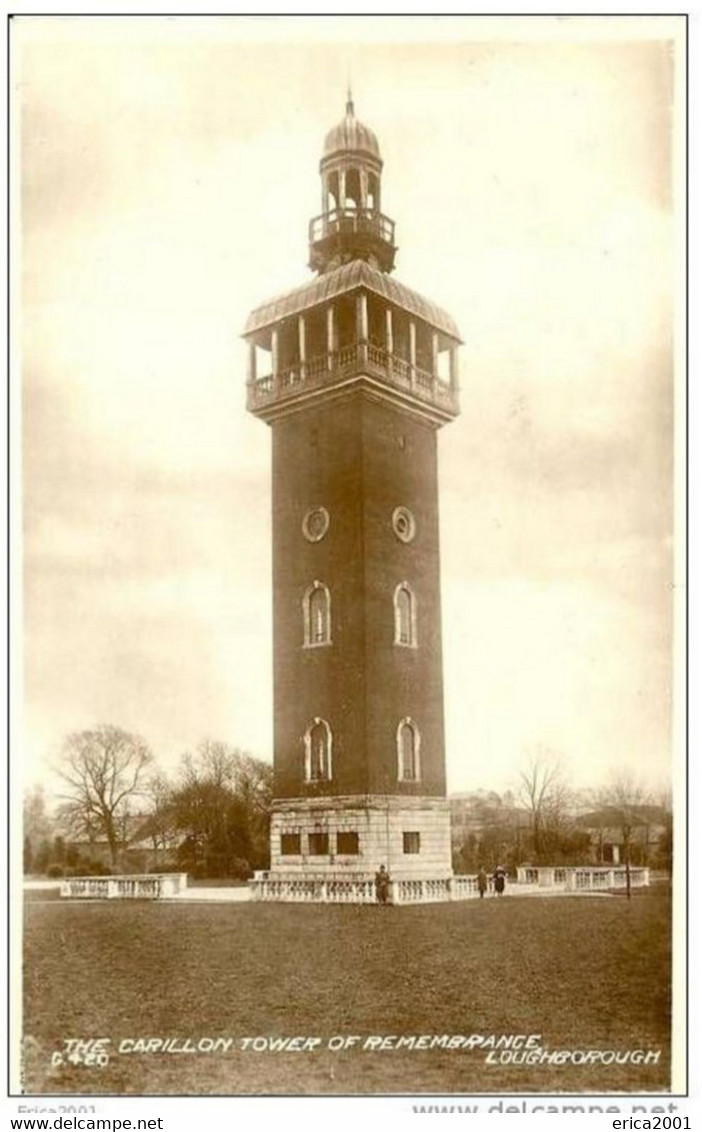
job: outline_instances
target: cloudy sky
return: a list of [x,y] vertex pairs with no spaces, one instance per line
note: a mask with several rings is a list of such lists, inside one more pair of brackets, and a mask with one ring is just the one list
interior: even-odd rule
[[384,160],[383,208],[398,224],[397,278],[448,308],[462,330],[462,416],[440,433],[440,469],[447,759],[450,790],[508,786],[532,751],[559,751],[577,784],[588,785],[625,766],[657,783],[670,773],[673,534],[672,161],[676,21],[382,21],[20,18],[13,20],[16,106],[21,115],[24,600],[24,763],[34,780],[67,731],[109,721],[142,734],[166,768],[203,736],[220,738],[271,758],[270,434],[244,410],[245,350],[239,336],[251,307],[306,280],[306,221],[319,210],[318,165],[324,134],[343,114],[347,72],[352,74],[357,115],[377,131]]

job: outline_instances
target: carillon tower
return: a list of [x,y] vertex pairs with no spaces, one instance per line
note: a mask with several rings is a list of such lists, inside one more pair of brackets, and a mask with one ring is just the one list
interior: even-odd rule
[[271,836],[271,873],[282,899],[301,890],[300,882],[333,882],[369,878],[384,863],[393,879],[448,879],[451,874],[450,828],[445,786],[436,433],[458,413],[457,367],[458,330],[448,313],[391,277],[396,253],[394,224],[381,210],[382,163],[376,134],[357,120],[350,95],[343,120],[327,134],[320,166],[323,211],[309,224],[309,265],[317,276],[305,285],[260,306],[249,317],[244,335],[249,345],[247,408],[271,427],[273,472],[274,737],[275,796]]

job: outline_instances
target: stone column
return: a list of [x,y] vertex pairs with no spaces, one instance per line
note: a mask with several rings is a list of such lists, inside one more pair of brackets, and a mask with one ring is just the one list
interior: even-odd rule
[[452,392],[456,393],[458,386],[458,354],[456,345],[451,345],[449,354],[450,384]]
[[364,215],[368,209],[368,176],[367,171],[363,166],[360,170],[360,197],[361,199],[360,208]]
[[387,355],[387,369],[388,375],[392,376],[393,366],[394,342],[393,313],[392,308],[388,306],[385,311],[385,343]]
[[248,357],[247,380],[247,384],[251,386],[255,385],[256,379],[256,346],[252,339],[248,344],[249,348]]
[[412,386],[414,386],[416,378],[416,325],[414,321],[410,319],[409,324],[409,353],[410,377]]
[[336,346],[336,328],[335,309],[332,303],[327,307],[326,316],[327,342],[327,369],[331,371],[334,366],[334,357]]
[[274,388],[277,384],[279,373],[279,332],[277,328],[274,328],[271,333],[271,363]]
[[357,308],[356,331],[358,346],[358,358],[361,366],[365,366],[368,358],[368,315],[367,296],[365,292],[361,292],[357,297]]
[[439,346],[439,337],[437,331],[432,331],[431,336],[431,361],[432,389],[434,397],[438,398],[440,394],[439,385],[439,368],[438,364]]
[[300,378],[304,381],[306,374],[306,363],[307,359],[306,352],[306,325],[304,315],[298,315],[298,338],[300,366]]
[[361,292],[357,297],[357,338],[359,342],[367,342],[368,338],[368,315],[367,296],[365,292]]
[[345,182],[346,174],[345,170],[341,169],[338,174],[339,182],[339,209],[342,213],[345,208],[346,194],[346,186]]

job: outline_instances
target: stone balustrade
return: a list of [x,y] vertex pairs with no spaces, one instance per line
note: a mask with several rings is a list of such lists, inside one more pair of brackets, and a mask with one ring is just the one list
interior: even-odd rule
[[256,874],[253,880],[248,882],[252,900],[264,901],[304,903],[374,903],[376,898],[374,882],[366,878],[357,879],[346,877],[342,879],[326,878],[322,879],[289,877],[285,878],[272,877],[265,874]]
[[[591,866],[571,867],[526,866],[518,868],[517,884],[569,891],[585,891],[626,888],[626,868],[622,866],[613,867]],[[631,867],[629,871],[631,887],[647,887],[650,882],[650,873],[647,867]]]
[[381,378],[384,382],[425,402],[440,406],[453,415],[458,414],[458,394],[456,389],[440,380],[437,374],[433,374],[371,342],[349,344],[336,351],[313,357],[281,369],[275,375],[268,374],[251,381],[248,386],[247,407],[252,411],[268,402],[294,397],[304,390],[318,389],[339,379],[362,373]]
[[61,883],[60,893],[61,897],[76,899],[158,899],[175,896],[187,887],[187,873],[171,873],[169,874],[152,874],[99,877],[76,877],[64,879]]
[[[251,899],[255,901],[317,903],[376,903],[374,882],[363,875],[304,877],[259,872],[249,883]],[[516,882],[508,883],[507,892],[538,888],[566,893],[623,889],[626,885],[626,870],[622,867],[519,867]],[[400,905],[445,902],[479,898],[477,875],[457,875],[451,877],[401,878],[390,880],[389,903]],[[640,866],[629,870],[632,887],[643,887],[650,883],[649,870]],[[494,896],[493,878],[488,875],[486,896]]]
[[[351,876],[315,878],[285,877],[259,871],[249,883],[251,899],[256,901],[306,903],[376,903],[376,895],[374,881],[364,876]],[[413,878],[397,879],[390,882],[389,902],[395,904],[432,903],[479,898],[477,876],[466,876],[439,878]],[[493,893],[492,878],[488,878],[488,895]]]

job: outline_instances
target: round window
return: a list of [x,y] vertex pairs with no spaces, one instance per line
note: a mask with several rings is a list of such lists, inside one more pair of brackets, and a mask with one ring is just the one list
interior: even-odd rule
[[394,532],[401,541],[407,543],[411,542],[415,535],[416,531],[416,524],[415,519],[412,513],[408,508],[400,506],[393,511],[392,522]]
[[324,537],[328,530],[330,519],[328,511],[323,507],[319,507],[311,509],[307,512],[303,520],[302,529],[304,536],[311,542],[318,542]]

